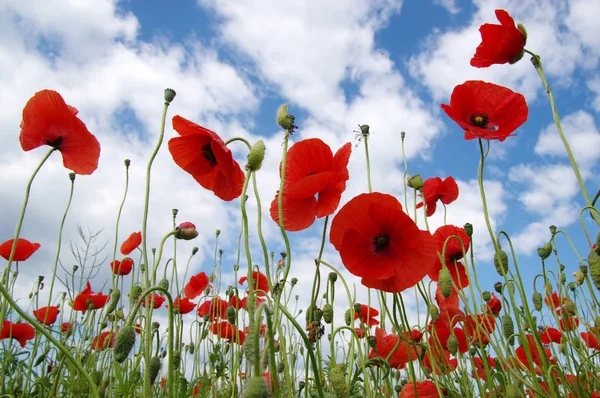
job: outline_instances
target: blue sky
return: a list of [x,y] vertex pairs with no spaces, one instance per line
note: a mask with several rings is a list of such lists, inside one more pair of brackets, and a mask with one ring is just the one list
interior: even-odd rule
[[[504,8],[529,29],[528,48],[541,55],[567,132],[593,197],[597,188],[600,94],[598,72],[600,33],[593,17],[600,6],[583,0],[405,1],[312,1],[284,4],[278,1],[125,1],[105,0],[75,5],[65,0],[50,6],[41,0],[34,5],[7,0],[0,2],[0,22],[7,27],[0,54],[7,61],[0,71],[2,85],[0,131],[7,147],[0,155],[0,189],[4,218],[0,230],[7,240],[11,237],[26,180],[42,155],[39,150],[24,154],[17,143],[21,107],[37,90],[53,88],[81,111],[81,117],[101,142],[103,150],[97,174],[77,179],[76,202],[68,220],[67,240],[77,240],[77,224],[96,230],[105,228],[101,238],[112,243],[114,219],[122,193],[124,157],[132,158],[132,186],[120,237],[140,229],[144,166],[156,136],[164,87],[172,87],[179,93],[169,112],[194,120],[228,138],[239,135],[254,141],[262,137],[267,144],[267,160],[259,178],[263,205],[268,205],[276,192],[281,133],[274,122],[275,109],[286,101],[300,126],[294,140],[319,136],[335,150],[355,136],[352,132],[360,122],[372,125],[373,189],[403,197],[400,131],[406,131],[410,174],[420,173],[424,178],[452,175],[460,182],[461,198],[449,207],[448,222],[460,225],[470,221],[476,228],[476,251],[482,267],[492,258],[476,183],[478,149],[476,141],[464,141],[462,131],[440,111],[440,103],[448,103],[452,87],[469,79],[480,79],[504,85],[527,96],[530,120],[504,143],[494,142],[486,174],[490,211],[495,226],[507,230],[515,239],[524,265],[539,263],[531,254],[549,238],[549,224],[567,228],[586,250],[576,219],[582,200],[552,123],[548,102],[538,77],[526,57],[516,65],[498,65],[479,71],[468,64],[480,40],[478,29],[483,22],[495,23],[494,8]],[[179,207],[181,218],[199,224],[201,235],[193,244],[202,249],[192,265],[193,273],[210,267],[214,230],[220,228],[228,265],[232,261],[239,227],[238,202],[222,203],[175,166],[164,146],[153,173],[152,226],[149,238],[157,243],[170,223],[170,208]],[[60,160],[55,157],[36,182],[23,236],[43,244],[36,264],[46,268],[42,257],[54,253],[58,221],[63,211],[68,185]],[[291,273],[311,281],[313,249],[323,223],[318,220],[309,231],[296,235],[299,250]],[[355,148],[350,164],[351,179],[343,203],[366,189],[363,146]],[[279,252],[282,246],[275,225],[267,218],[265,230],[272,251]],[[479,273],[489,289],[497,277],[484,269]],[[433,230],[444,222],[441,211],[429,220]],[[338,254],[328,245],[326,258],[340,266]],[[40,269],[33,266],[23,274],[35,280]],[[238,159],[243,160],[242,147],[233,147]],[[180,245],[185,259],[192,246]],[[576,270],[576,264],[570,263],[567,275]],[[232,283],[232,275],[224,275],[225,282]],[[175,133],[168,127],[167,139]]]

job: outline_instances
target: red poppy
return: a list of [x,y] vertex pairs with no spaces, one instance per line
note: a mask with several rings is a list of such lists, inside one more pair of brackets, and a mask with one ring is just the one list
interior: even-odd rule
[[144,299],[141,306],[145,307],[152,304],[154,309],[157,309],[161,307],[164,303],[166,299],[164,296],[154,293],[149,293]]
[[[320,218],[333,214],[337,208],[349,177],[347,167],[352,148],[351,143],[347,143],[338,150],[334,156],[329,146],[317,138],[302,140],[292,146],[287,154],[286,169],[282,201],[282,207],[284,219],[284,226],[287,231],[299,231],[310,227],[315,222],[315,217]],[[272,219],[279,224],[278,197],[278,192],[271,205],[270,212]]]
[[553,343],[560,344],[561,342],[562,334],[558,329],[546,326],[540,333],[540,337],[543,344],[548,344]]
[[56,322],[58,315],[59,311],[58,306],[50,306],[48,307],[43,307],[38,310],[34,310],[33,313],[37,320],[42,323],[46,325],[50,325]]
[[487,311],[493,315],[498,316],[502,308],[502,302],[493,292],[492,294],[492,298],[487,302],[486,307]]
[[565,319],[567,320],[561,318],[559,321],[559,326],[562,331],[569,331],[576,330],[578,327],[580,322],[578,318],[574,317],[569,317]]
[[458,366],[458,362],[456,358],[451,358],[451,354],[448,350],[441,348],[438,344],[434,344],[429,347],[423,359],[423,366],[433,371],[438,375],[442,375],[447,374],[455,370]]
[[[375,329],[376,346],[374,350],[372,349],[369,355],[369,360],[378,357],[386,359],[398,342],[399,336],[392,334],[387,334],[385,330],[378,328]],[[401,369],[409,362],[417,359],[418,355],[414,346],[407,344],[406,341],[402,340],[398,348],[389,360],[390,367],[392,368]]]
[[542,356],[546,356],[552,363],[553,359],[551,357],[551,351],[547,348],[543,348],[543,352],[540,352],[533,335],[527,334],[525,337],[527,341],[528,345],[528,350],[526,346],[522,346],[518,347],[515,351],[517,358],[521,364],[526,370],[530,367],[525,364],[529,363],[527,350],[530,356],[533,363],[538,366],[542,366]]
[[91,290],[91,286],[88,280],[86,287],[80,294],[76,296],[73,302],[73,310],[78,311],[86,311],[90,309],[99,309],[103,307],[107,304],[110,299],[110,296],[104,295],[100,292],[96,294]]
[[435,262],[436,256],[436,241],[429,232],[420,230],[412,219],[403,212],[401,204],[393,196],[380,193],[360,194],[351,200],[339,210],[332,222],[330,236],[331,242],[339,252],[345,267],[353,274],[362,278],[362,285],[393,293],[400,292],[415,285],[425,277]]
[[[261,324],[259,328],[259,336],[263,337],[267,337],[268,333],[267,325],[265,324]],[[247,334],[251,333],[250,332],[250,329],[248,325],[244,328],[244,332]]]
[[[438,177],[427,179],[424,183],[422,192],[422,196],[427,206],[427,216],[430,217],[435,213],[438,199],[447,205],[451,203],[457,199],[459,192],[458,186],[453,177],[450,176],[443,180]],[[423,207],[423,202],[416,204],[417,209]]]
[[14,324],[7,320],[4,319],[2,329],[0,332],[0,340],[11,338],[17,340],[21,346],[21,347],[25,347],[27,341],[33,339],[35,336],[35,329],[30,325],[26,323],[18,323]]
[[73,324],[69,322],[63,322],[60,327],[61,333],[70,333],[73,329]]
[[481,81],[467,81],[455,87],[451,96],[450,105],[442,104],[442,108],[450,118],[466,131],[464,137],[467,140],[478,138],[489,140],[497,139],[502,142],[528,119],[528,108],[524,96],[505,87]]
[[44,145],[49,145],[62,153],[64,166],[77,174],[90,175],[97,169],[100,152],[100,145],[95,136],[90,133],[83,122],[76,116],[78,112],[74,107],[67,105],[59,93],[51,90],[44,90],[37,93],[29,100],[24,108],[19,139],[23,150],[29,151]]
[[[173,308],[175,312],[176,313],[183,314],[187,314],[194,310],[196,306],[196,304],[192,302],[186,297],[182,299],[178,296],[173,302]],[[168,309],[168,304],[166,306]]]
[[[444,253],[444,262],[450,273],[455,284],[461,289],[468,287],[469,282],[463,262],[459,262],[463,257],[463,249],[460,241],[455,238],[449,238],[452,236],[458,236],[463,243],[466,251],[468,251],[470,244],[469,238],[464,229],[451,225],[446,225],[437,229],[433,236],[436,240],[437,244],[437,250],[440,256]],[[439,281],[439,273],[442,269],[443,265],[438,256],[434,265],[430,270],[428,274],[433,281]]]
[[366,336],[366,332],[361,328],[354,328],[355,331],[358,338],[364,338]]
[[449,298],[444,297],[439,284],[436,289],[436,294],[435,298],[438,305],[441,319],[445,319],[448,324],[452,326],[464,319],[465,315],[463,311],[459,309],[460,305],[460,302],[457,291],[454,288]]
[[437,398],[440,396],[438,392],[437,388],[434,382],[430,380],[424,380],[416,383],[411,381],[404,385],[400,393],[399,398]]
[[568,301],[569,300],[565,297],[560,298],[557,292],[552,292],[551,296],[546,296],[544,299],[544,303],[554,310],[560,307]]
[[[19,238],[17,241],[15,252],[12,260],[16,262],[21,261],[25,261],[36,251],[40,248],[40,243],[32,243],[25,239]],[[0,245],[0,254],[4,259],[8,260],[10,259],[10,255],[14,241],[14,239],[10,239]]]
[[482,40],[481,44],[477,47],[476,52],[470,62],[471,66],[481,68],[488,67],[494,64],[499,64],[514,63],[521,59],[523,55],[526,42],[526,37],[521,30],[516,27],[513,18],[504,10],[499,9],[494,12],[501,25],[485,23],[479,29],[481,34]]
[[[266,275],[258,271],[253,271],[253,275],[252,278],[254,282],[254,289],[257,289],[256,294],[260,296],[266,295],[264,294],[269,292],[269,288],[268,281]],[[242,285],[247,282],[247,276],[244,276],[239,279],[238,284]]]
[[234,334],[234,327],[227,321],[223,321],[216,323],[212,323],[209,328],[212,333],[224,339],[232,339]]
[[598,335],[593,333],[593,330],[590,330],[590,332],[581,332],[581,337],[588,348],[599,350],[600,350],[600,344],[596,336]]
[[141,232],[133,232],[123,243],[120,248],[121,255],[122,254],[126,256],[128,255],[140,245],[142,241],[142,237]]
[[92,345],[92,350],[104,350],[114,346],[116,342],[116,333],[108,331],[106,331],[93,338]]
[[[491,375],[487,374],[486,370],[486,366],[481,358],[477,357],[472,357],[474,367],[472,377],[474,378],[478,377],[481,379],[488,379]],[[496,361],[491,356],[487,356],[487,363],[488,369],[493,370],[496,366]]]
[[199,317],[209,316],[209,320],[212,322],[219,318],[224,319],[227,317],[226,313],[229,306],[228,302],[218,297],[211,300],[206,301],[199,306],[197,310],[197,313]]
[[245,176],[238,163],[234,160],[231,152],[226,146],[223,140],[214,132],[177,115],[172,118],[173,128],[181,136],[170,139],[168,145],[173,159],[177,165],[187,172],[203,187],[214,192],[216,196],[226,201],[230,201],[240,196],[242,192]]
[[133,261],[131,258],[127,257],[121,261],[117,260],[114,261],[110,263],[110,265],[112,272],[116,275],[127,275],[132,272],[133,266]]
[[489,342],[490,335],[495,329],[495,318],[491,315],[479,314],[477,315],[468,315],[465,320],[464,325],[464,330],[467,336],[471,337],[471,344],[477,343],[486,344]]
[[209,284],[209,278],[204,272],[200,272],[200,273],[191,277],[189,281],[184,288],[184,294],[188,299],[193,299],[201,295]]
[[359,304],[361,308],[360,312],[355,311],[354,316],[355,320],[360,318],[362,322],[370,326],[376,326],[380,323],[375,317],[379,315],[379,312],[375,309],[363,304]]

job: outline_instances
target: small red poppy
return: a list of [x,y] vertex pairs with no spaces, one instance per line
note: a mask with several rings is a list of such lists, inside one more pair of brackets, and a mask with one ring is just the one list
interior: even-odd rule
[[339,252],[345,267],[353,274],[362,278],[362,285],[393,293],[400,292],[415,285],[425,277],[435,262],[437,254],[435,240],[429,232],[420,230],[411,218],[403,212],[401,204],[393,196],[380,193],[360,194],[351,200],[339,210],[331,225],[330,241]]
[[[475,357],[472,358],[474,367],[472,377],[474,378],[478,377],[481,379],[488,379],[490,375],[487,374],[486,370],[486,366],[481,358]],[[495,359],[490,356],[486,356],[488,369],[496,369],[496,363]]]
[[212,322],[219,318],[224,319],[227,317],[226,313],[229,306],[228,302],[218,297],[211,300],[206,301],[199,306],[197,310],[197,313],[199,317],[209,316],[209,320]]
[[[434,382],[430,380],[424,380],[416,383],[411,381],[404,385],[400,393],[399,398],[413,398],[417,397],[422,398],[438,398],[439,394],[436,386]],[[416,385],[416,394],[415,391],[415,383]]]
[[487,23],[482,25],[479,30],[481,34],[482,40],[481,44],[477,47],[476,52],[470,62],[472,66],[480,68],[488,67],[494,64],[499,64],[514,63],[522,58],[526,41],[526,37],[521,30],[516,27],[513,19],[505,10],[497,9],[495,13],[500,25]]
[[95,337],[92,342],[92,350],[104,350],[114,346],[116,342],[116,333],[108,331],[106,331]]
[[144,299],[142,303],[142,307],[146,307],[152,304],[153,308],[156,309],[160,308],[164,303],[166,299],[164,296],[154,293],[149,293]]
[[434,232],[433,236],[436,240],[437,244],[437,250],[439,254],[434,265],[430,270],[428,274],[433,281],[439,281],[439,273],[443,267],[440,257],[444,252],[444,262],[450,273],[455,284],[461,289],[468,287],[469,283],[464,264],[460,261],[463,257],[463,247],[458,239],[449,237],[458,236],[464,245],[465,252],[469,250],[470,242],[468,236],[464,230],[464,228],[460,228],[452,225],[446,225],[439,228]]
[[173,117],[173,128],[181,136],[170,139],[168,145],[173,159],[177,165],[187,172],[203,187],[214,192],[216,196],[226,201],[230,201],[240,196],[242,192],[245,176],[238,163],[234,160],[231,152],[226,146],[223,140],[214,132],[177,115]]
[[451,358],[451,353],[447,350],[441,348],[438,344],[434,344],[429,347],[423,359],[423,366],[433,371],[438,375],[444,375],[450,373],[456,369],[458,365],[458,360],[455,358]]
[[4,319],[2,329],[0,332],[0,340],[11,338],[17,340],[21,346],[21,347],[25,347],[27,341],[33,339],[35,336],[35,329],[30,325],[26,323],[18,323],[14,324],[7,320]]
[[354,328],[354,330],[358,338],[364,338],[366,335],[366,331],[361,328]]
[[[190,301],[191,300],[187,297],[183,298],[177,297],[173,302],[173,306],[175,313],[183,314],[187,314],[194,310],[196,306],[196,304]],[[167,303],[166,308],[168,308],[168,304]]]
[[110,296],[104,295],[100,292],[96,294],[91,290],[91,286],[88,280],[86,287],[80,294],[76,296],[73,302],[73,311],[86,311],[90,309],[99,309],[103,307],[107,304],[110,299]]
[[438,177],[427,179],[424,183],[422,194],[424,201],[416,205],[416,208],[421,208],[424,202],[427,206],[427,216],[430,217],[435,213],[437,206],[437,201],[439,200],[446,205],[450,204],[458,198],[459,191],[458,186],[453,177],[450,176],[443,180]]
[[73,329],[73,324],[69,322],[63,322],[61,325],[60,329],[61,333],[70,333]]
[[[20,237],[17,241],[15,252],[13,257],[13,261],[25,261],[36,251],[40,248],[40,243],[33,243]],[[12,247],[14,243],[14,239],[10,239],[0,245],[0,254],[4,259],[9,260]]]
[[559,326],[562,331],[569,331],[576,330],[578,327],[580,322],[578,318],[574,317],[569,317],[565,319],[567,320],[561,318],[559,321]]
[[188,299],[193,299],[203,294],[206,288],[209,284],[209,277],[203,272],[201,272],[196,275],[192,276],[189,281],[184,288],[184,294]]
[[[265,294],[269,292],[269,288],[268,281],[266,275],[258,271],[253,271],[253,276],[252,278],[254,282],[254,287],[257,291],[256,294],[260,296],[264,296]],[[239,279],[238,283],[241,285],[245,284],[247,281],[247,276],[244,276]]]
[[360,318],[362,322],[370,326],[374,326],[379,325],[379,321],[375,317],[379,315],[379,312],[375,309],[368,306],[364,304],[360,304],[361,308],[360,312],[354,312],[354,318],[355,320]]
[[524,96],[505,87],[482,81],[468,81],[455,87],[451,96],[450,105],[442,104],[442,108],[450,118],[454,120],[465,132],[464,138],[468,140],[479,138],[487,140],[492,140],[496,139],[502,142],[526,121],[528,117],[528,108]]
[[[376,348],[369,353],[369,360],[378,357],[386,359],[388,356],[396,346],[399,336],[392,334],[387,335],[386,331],[377,327],[375,331],[376,344]],[[401,369],[409,362],[417,359],[418,355],[415,348],[411,345],[407,344],[406,341],[402,340],[397,349],[389,360],[390,368]]]
[[110,265],[112,272],[116,275],[127,275],[132,272],[133,266],[133,261],[131,258],[127,257],[121,261],[117,260],[114,261],[110,263]]
[[487,311],[493,315],[498,316],[502,308],[502,302],[493,292],[492,294],[492,298],[487,302],[486,307]]
[[123,243],[120,248],[121,255],[122,254],[126,256],[128,255],[140,245],[142,241],[142,237],[141,232],[133,232]]
[[51,90],[44,90],[37,93],[29,100],[24,108],[19,139],[23,150],[29,151],[44,145],[49,145],[62,153],[64,166],[77,174],[90,175],[97,169],[100,152],[100,145],[95,136],[90,133],[84,123],[76,116],[78,112],[74,107],[67,105],[59,93]]
[[467,336],[471,337],[471,343],[475,343],[488,344],[491,335],[495,329],[495,319],[492,315],[480,314],[475,315],[468,315],[465,320],[464,325],[464,330]]
[[34,310],[33,313],[37,320],[42,323],[46,325],[50,325],[56,322],[58,315],[59,311],[58,306],[50,306],[48,307],[43,307],[38,310]]
[[562,334],[558,329],[546,326],[540,333],[540,338],[543,344],[548,344],[553,343],[560,344],[561,342]]
[[590,330],[590,332],[581,332],[581,337],[588,348],[593,349],[600,350],[600,344],[596,336],[598,335],[593,333],[593,330]]
[[[347,143],[338,150],[334,156],[328,145],[318,138],[313,138],[300,141],[291,147],[287,154],[285,179],[282,200],[282,208],[284,220],[284,228],[288,231],[299,231],[309,228],[314,222],[315,218],[321,218],[333,214],[338,207],[342,194],[346,187],[346,182],[349,178],[347,167],[352,148],[351,143]],[[278,192],[271,204],[270,212],[272,219],[279,224]]]

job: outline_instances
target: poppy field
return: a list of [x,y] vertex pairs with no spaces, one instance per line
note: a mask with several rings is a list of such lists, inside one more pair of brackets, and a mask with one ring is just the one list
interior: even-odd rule
[[[449,212],[460,193],[456,179],[412,174],[403,149],[409,134],[398,134],[399,160],[404,162],[403,198],[377,191],[371,182],[371,168],[378,168],[376,153],[369,152],[369,141],[377,138],[366,123],[359,126],[357,143],[333,147],[320,138],[294,139],[301,123],[284,104],[273,113],[284,135],[280,146],[272,147],[240,137],[224,141],[218,133],[179,114],[168,115],[177,102],[175,89],[166,88],[159,136],[146,166],[144,197],[128,198],[130,160],[124,160],[125,188],[116,177],[114,190],[123,192],[107,261],[96,265],[95,253],[86,254],[60,279],[60,251],[64,217],[58,233],[58,242],[32,242],[21,232],[30,198],[36,195],[34,180],[49,158],[61,157],[71,182],[66,218],[78,175],[92,175],[98,168],[102,145],[78,115],[77,107],[55,90],[41,88],[24,104],[19,139],[23,151],[36,151],[41,157],[27,184],[13,237],[0,238],[0,255],[7,261],[1,280],[0,397],[189,397],[236,398],[298,397],[315,398],[386,397],[547,397],[600,398],[600,247],[600,215],[595,206],[600,193],[588,192],[560,119],[540,55],[527,49],[527,31],[504,10],[495,10],[497,21],[480,26],[481,41],[469,63],[475,68],[509,68],[516,62],[528,62],[543,84],[558,135],[568,155],[584,206],[581,210],[582,241],[571,240],[567,232],[549,224],[547,242],[537,250],[535,279],[525,278],[509,234],[496,229],[489,218],[484,175],[491,146],[502,146],[529,118],[526,96],[494,83],[471,79],[457,86],[441,108],[459,133],[480,152],[479,167],[475,171],[487,230],[474,233],[472,224],[429,227],[428,217]],[[234,285],[219,286],[223,252],[219,247],[219,225],[208,226],[215,230],[213,271],[193,272],[190,262],[199,249],[190,245],[189,258],[176,259],[178,246],[197,243],[199,231],[193,220],[180,220],[174,208],[171,227],[159,242],[148,239],[153,165],[159,151],[167,151],[175,164],[195,181],[194,188],[214,192],[213,200],[240,204]],[[314,256],[314,279],[310,280],[311,290],[299,291],[293,235],[316,225],[323,228]],[[37,280],[27,300],[19,299],[18,270],[42,247],[58,245],[57,257],[45,259],[54,272]],[[348,167],[351,156],[365,156],[367,169],[363,192],[345,202],[341,200],[351,176]],[[265,153],[280,160],[277,192],[258,192]],[[142,224],[133,231],[119,226],[124,205],[128,200],[143,200]],[[493,247],[493,264],[484,263],[473,249],[475,239],[489,239]],[[269,247],[262,231],[267,222],[277,227],[285,248]],[[96,266],[111,271],[107,281],[94,278]],[[493,273],[499,282],[488,286],[477,274]],[[244,148],[244,161],[235,158],[232,146]],[[407,302],[416,303],[418,322],[410,315]],[[565,266],[559,258],[575,256],[579,263]],[[343,272],[359,277],[361,284],[350,284]],[[368,291],[368,302],[357,301],[357,291]],[[570,245],[571,253],[559,253],[558,242]],[[299,308],[299,295],[310,304]],[[413,196],[416,204],[409,206],[407,195]],[[157,322],[159,310],[168,317]]]

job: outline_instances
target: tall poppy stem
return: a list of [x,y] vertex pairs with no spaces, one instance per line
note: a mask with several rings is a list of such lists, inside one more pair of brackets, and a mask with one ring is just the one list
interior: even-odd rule
[[[582,194],[586,202],[587,206],[593,206],[589,196],[582,177],[568,141],[563,131],[553,95],[552,91],[546,79],[543,68],[540,56],[526,49],[524,51],[532,56],[531,61],[543,84],[549,100],[555,124],[560,137],[566,150],[573,170],[577,179]],[[600,227],[600,219],[595,212],[589,212],[596,222]]]
[[484,170],[485,154],[483,146],[483,142],[481,138],[478,139],[480,151],[480,159],[478,171],[478,182],[480,190],[480,194],[482,201],[483,211],[486,224],[488,231],[494,247],[494,257],[498,254],[499,249],[498,244],[495,237],[489,216],[484,186],[483,175]]
[[368,145],[368,140],[369,134],[367,133],[363,133],[363,137],[365,146],[366,159],[367,175],[368,185],[368,189],[369,193],[372,193],[372,188],[370,170],[370,161]]
[[[113,253],[113,257],[112,261],[114,262],[116,259],[116,255],[118,243],[118,239],[119,225],[122,212],[127,197],[129,181],[129,170],[130,160],[126,159],[124,162],[126,170],[125,171],[125,186],[124,195],[118,211],[115,229],[115,240]],[[114,272],[112,278],[113,286],[113,290],[115,287],[115,277]]]

